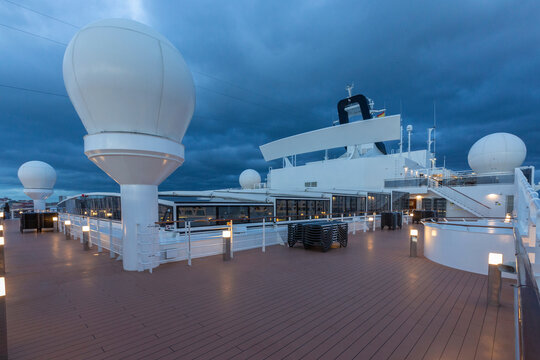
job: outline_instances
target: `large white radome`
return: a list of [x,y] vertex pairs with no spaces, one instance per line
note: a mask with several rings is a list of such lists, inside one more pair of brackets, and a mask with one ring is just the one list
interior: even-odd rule
[[108,19],[93,23],[80,30],[70,42],[65,53],[63,63],[63,73],[65,85],[70,98],[89,135],[105,132],[132,132],[160,136],[180,143],[186,131],[194,111],[195,101],[195,92],[192,76],[181,54],[166,38],[150,27],[132,20],[122,19]]
[[471,169],[477,173],[508,172],[513,170],[517,167],[521,166],[525,159],[526,155],[526,147],[523,141],[518,137],[512,134],[506,133],[495,133],[486,136],[478,140],[471,148],[468,155],[468,162]]
[[261,177],[259,173],[255,170],[251,169],[246,169],[240,174],[239,181],[240,184],[243,189],[253,189],[261,183]]
[[56,181],[56,173],[53,167],[46,163],[41,161],[30,161],[25,163],[19,168],[18,173],[18,177],[25,189],[44,189],[48,190],[53,189]]

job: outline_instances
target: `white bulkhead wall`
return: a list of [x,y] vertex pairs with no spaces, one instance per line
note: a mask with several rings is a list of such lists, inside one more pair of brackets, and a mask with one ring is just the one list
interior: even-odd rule
[[[468,186],[454,186],[453,188],[487,206],[491,209],[488,211],[489,217],[499,217],[504,218],[506,214],[507,204],[507,195],[514,195],[515,189],[515,184],[495,184],[491,185],[487,184],[486,185]],[[452,205],[450,201],[447,201],[447,217],[475,216],[455,205]]]
[[[352,159],[336,159],[309,163],[305,165],[278,169],[272,169],[270,173],[272,189],[304,189],[306,182],[316,182],[318,188],[327,189],[368,190],[382,190],[384,187],[384,180],[399,177],[403,177],[403,168],[411,164],[411,160],[407,159],[406,155],[404,152],[401,157],[397,154],[386,155],[371,157],[363,157]],[[425,157],[425,150],[417,152],[424,154],[418,154],[418,158]]]

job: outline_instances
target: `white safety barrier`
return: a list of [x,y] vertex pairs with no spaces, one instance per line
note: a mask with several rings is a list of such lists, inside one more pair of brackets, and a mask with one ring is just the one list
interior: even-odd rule
[[[233,224],[226,226],[217,226],[193,227],[193,222],[186,222],[185,227],[178,229],[168,229],[156,226],[144,228],[137,224],[137,242],[139,246],[138,271],[153,269],[163,263],[187,260],[191,266],[191,259],[223,254],[224,249],[222,233],[226,230],[231,232],[231,256],[235,252],[260,248],[264,253],[269,245],[287,245],[287,227],[289,223],[339,220],[348,223],[348,229],[349,233],[372,231],[380,227],[380,215],[374,213],[360,216],[346,216],[274,222],[264,220],[262,223],[238,224]],[[120,260],[122,253],[122,224],[118,221],[70,214],[60,213],[59,218],[60,231],[64,231],[64,221],[71,220],[71,235],[82,242],[82,226],[90,226],[90,246],[96,246],[98,251],[109,250],[112,258],[118,255]],[[404,215],[403,222],[409,223],[408,216]]]

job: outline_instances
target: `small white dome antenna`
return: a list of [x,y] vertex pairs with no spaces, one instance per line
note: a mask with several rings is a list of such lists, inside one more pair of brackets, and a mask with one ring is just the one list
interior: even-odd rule
[[46,199],[52,195],[54,186],[56,181],[56,171],[48,164],[41,161],[30,161],[22,164],[18,171],[18,176],[24,188],[24,193],[32,199],[33,199],[34,207],[35,211],[46,211]]
[[239,178],[239,182],[243,190],[244,189],[256,189],[261,183],[261,177],[259,173],[255,170],[251,169],[246,169],[240,174]]
[[354,87],[354,82],[353,82],[349,85],[347,85],[345,89],[347,90],[348,94],[348,98],[351,98],[352,96],[352,91]]
[[413,126],[409,124],[406,128],[408,135],[408,156],[410,159],[411,145],[411,134],[413,130]]

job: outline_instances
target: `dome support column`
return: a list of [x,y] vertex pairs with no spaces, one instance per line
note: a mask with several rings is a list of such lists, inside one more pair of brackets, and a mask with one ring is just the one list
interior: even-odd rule
[[46,200],[33,200],[34,210],[34,211],[38,212],[39,211],[45,211],[46,209]]
[[149,232],[149,228],[155,226],[158,219],[158,189],[156,185],[137,185],[127,184],[121,186],[121,205],[122,217],[123,245],[122,249],[124,270],[131,271],[139,270],[139,255],[141,251],[140,242],[145,233]]

